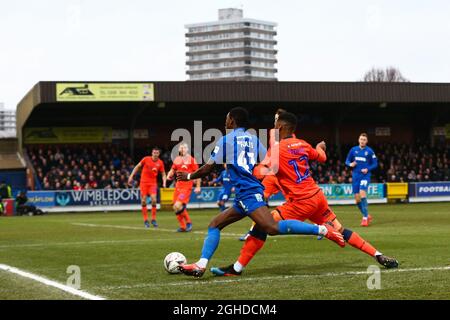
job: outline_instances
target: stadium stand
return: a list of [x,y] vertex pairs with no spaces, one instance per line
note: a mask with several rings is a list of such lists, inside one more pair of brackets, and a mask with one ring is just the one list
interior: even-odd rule
[[0,139],[0,170],[13,169],[21,169],[25,168],[25,164],[19,155],[18,150],[18,143],[17,139],[10,138],[12,139]]
[[0,139],[0,181],[5,181],[9,185],[11,185],[14,193],[18,190],[26,189],[26,164],[24,160],[18,151],[18,142],[16,138],[6,138],[4,139]]
[[126,150],[109,145],[99,146],[94,145],[88,146],[77,146],[46,146],[32,147],[27,149],[29,158],[35,170],[39,184],[38,188],[46,190],[60,190],[110,188],[127,188],[127,179],[129,174],[133,168],[134,162],[129,155]]
[[[359,133],[366,131],[369,135],[369,144],[378,155],[380,166],[372,176],[372,182],[411,181],[448,181],[450,121],[447,105],[450,101],[450,85],[443,83],[374,83],[352,82],[202,82],[84,83],[84,86],[114,88],[122,86],[146,87],[153,95],[124,101],[122,97],[106,101],[64,94],[66,88],[79,84],[60,82],[38,82],[17,105],[17,150],[27,162],[28,169],[36,178],[35,189],[112,188],[126,187],[125,180],[133,166],[155,145],[164,147],[161,157],[166,164],[166,171],[170,166],[170,144],[175,129],[181,129],[194,135],[194,141],[203,141],[205,145],[211,141],[202,136],[209,129],[222,129],[225,115],[232,106],[241,106],[249,110],[252,115],[251,125],[260,128],[270,128],[273,124],[273,112],[279,107],[296,113],[299,117],[299,136],[314,144],[323,139],[328,143],[328,162],[324,165],[313,165],[313,176],[321,183],[348,183],[351,179],[350,170],[343,165],[345,157],[350,147],[356,144]],[[86,156],[80,157],[83,151],[72,151],[68,149],[81,148],[80,143],[94,143],[97,153],[88,148]],[[116,153],[118,167],[111,167],[112,158],[102,157],[105,150],[109,154]],[[79,142],[78,127],[92,130]],[[217,173],[213,174],[202,182],[203,186],[209,186]],[[67,143],[67,149],[56,150],[56,143]],[[33,179],[27,176],[27,186]],[[73,170],[72,160],[78,168]],[[51,149],[48,160],[46,154]],[[194,126],[200,122],[200,128]]]
[[[110,145],[96,145],[76,146],[68,145],[64,146],[47,146],[31,147],[27,149],[29,157],[34,167],[41,189],[50,190],[94,189],[109,188],[128,188],[127,181],[129,175],[134,166],[145,153],[144,149],[136,153],[140,155],[134,160],[130,155],[127,148]],[[371,145],[379,157],[379,167],[373,175],[373,182],[411,182],[434,181],[448,181],[450,176],[450,143],[442,143],[433,147],[423,142],[418,142],[414,145],[386,143]],[[313,163],[313,176],[320,184],[351,183],[351,170],[345,166],[345,156],[351,145],[346,145],[341,147],[340,153],[336,146],[328,146],[328,159],[326,164]],[[220,168],[202,181],[202,186],[219,186],[211,183],[216,178]],[[166,171],[171,167],[170,150],[163,150],[161,157],[166,165]]]

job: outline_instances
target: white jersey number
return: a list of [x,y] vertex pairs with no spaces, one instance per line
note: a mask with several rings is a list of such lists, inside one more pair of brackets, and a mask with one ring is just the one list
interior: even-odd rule
[[239,154],[238,159],[238,166],[243,168],[245,170],[250,173],[252,173],[250,170],[250,165],[252,166],[256,163],[255,154],[251,152],[247,152],[243,151]]

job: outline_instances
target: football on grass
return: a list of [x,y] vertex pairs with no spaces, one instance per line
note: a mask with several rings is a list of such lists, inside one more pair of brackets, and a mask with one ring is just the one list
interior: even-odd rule
[[187,262],[186,257],[182,254],[178,252],[172,252],[167,255],[164,260],[164,267],[167,272],[171,274],[181,273],[178,269],[178,266]]

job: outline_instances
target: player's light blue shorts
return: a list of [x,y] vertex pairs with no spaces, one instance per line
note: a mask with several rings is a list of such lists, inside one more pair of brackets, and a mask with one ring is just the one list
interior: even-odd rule
[[257,193],[247,194],[236,198],[234,201],[233,206],[237,211],[243,215],[247,216],[257,209],[263,206],[267,206],[267,204],[265,200],[264,199],[263,192],[259,192]]
[[352,185],[352,190],[353,194],[356,194],[360,192],[360,190],[363,190],[367,192],[370,182],[370,175],[363,175],[359,176],[353,176]]

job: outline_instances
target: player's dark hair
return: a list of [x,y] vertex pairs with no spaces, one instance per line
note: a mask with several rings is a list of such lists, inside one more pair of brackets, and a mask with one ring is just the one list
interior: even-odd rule
[[286,112],[288,111],[282,108],[279,108],[277,109],[275,114],[279,115]]
[[290,130],[295,131],[298,123],[297,117],[295,114],[288,112],[284,112],[279,115],[278,120],[279,122],[283,122],[287,124]]
[[368,137],[367,133],[364,133],[364,132],[360,134],[360,138],[362,136],[368,138]]
[[155,146],[152,148],[152,151],[156,150],[157,151],[161,152],[161,149],[159,147]]
[[229,113],[230,118],[232,118],[235,122],[238,128],[239,127],[248,128],[249,126],[249,115],[247,110],[241,107],[236,107],[232,109],[231,109]]

